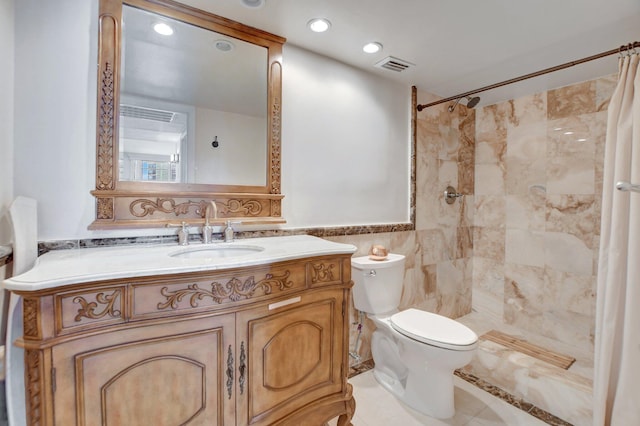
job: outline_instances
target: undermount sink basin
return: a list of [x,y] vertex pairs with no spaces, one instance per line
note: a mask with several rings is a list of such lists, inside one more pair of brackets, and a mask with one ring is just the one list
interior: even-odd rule
[[183,249],[175,252],[169,253],[170,257],[189,259],[211,259],[228,258],[248,255],[257,253],[262,251],[265,249],[259,246],[243,245],[224,245],[214,246],[205,246]]

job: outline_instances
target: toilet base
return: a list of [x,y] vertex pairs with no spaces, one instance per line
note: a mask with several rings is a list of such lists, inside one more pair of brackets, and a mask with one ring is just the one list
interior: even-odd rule
[[439,419],[447,419],[453,417],[455,413],[453,376],[453,372],[431,371],[435,374],[421,374],[411,371],[405,381],[392,377],[384,372],[374,368],[373,374],[377,382],[404,404],[421,413]]
[[374,376],[380,384],[402,402],[420,413],[439,419],[445,419],[453,417],[455,413],[453,375],[454,370],[463,366],[470,362],[474,351],[451,351],[447,349],[438,348],[412,340],[391,328],[386,319],[374,318],[377,328],[373,334],[371,343],[373,359],[375,363]]

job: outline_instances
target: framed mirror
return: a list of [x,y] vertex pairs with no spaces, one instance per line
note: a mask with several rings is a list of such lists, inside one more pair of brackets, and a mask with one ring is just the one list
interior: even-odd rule
[[217,217],[211,214],[211,222],[221,223],[229,219],[251,224],[282,223],[280,183],[281,62],[283,38],[171,0],[100,0],[96,158],[96,187],[91,193],[96,199],[96,218],[89,229],[159,227],[172,223],[202,224],[205,218],[206,208],[212,200],[217,208]]

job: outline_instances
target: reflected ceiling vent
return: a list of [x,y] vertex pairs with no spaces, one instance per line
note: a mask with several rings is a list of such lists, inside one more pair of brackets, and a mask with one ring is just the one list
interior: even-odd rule
[[401,72],[414,65],[414,64],[404,60],[390,56],[389,56],[375,64],[375,67],[386,69],[397,72]]
[[174,118],[175,114],[174,112],[166,111],[161,110],[121,104],[120,107],[120,116],[133,118],[137,118],[168,123],[172,122]]

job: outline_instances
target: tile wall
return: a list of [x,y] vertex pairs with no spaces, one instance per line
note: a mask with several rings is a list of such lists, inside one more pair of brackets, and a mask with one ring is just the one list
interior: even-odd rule
[[592,352],[595,318],[595,299],[602,185],[602,174],[607,118],[606,108],[615,84],[616,76],[609,76],[481,108],[476,112],[476,137],[473,282],[474,309],[503,320],[507,324],[573,345],[580,351]]

